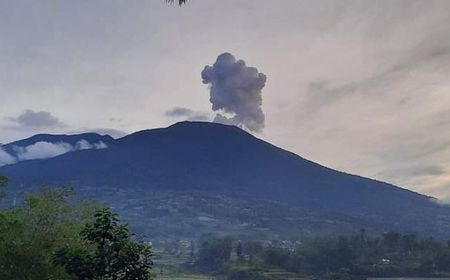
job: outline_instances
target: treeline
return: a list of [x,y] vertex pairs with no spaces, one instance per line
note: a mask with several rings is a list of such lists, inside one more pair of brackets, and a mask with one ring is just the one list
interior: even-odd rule
[[[130,234],[126,225],[120,223],[115,213],[110,209],[94,202],[76,200],[72,195],[72,190],[64,188],[43,189],[38,193],[28,193],[23,202],[13,208],[0,210],[0,279],[19,280],[79,280],[84,279],[95,280],[99,279],[132,280],[142,280],[151,279],[152,256],[151,247],[137,240]],[[6,178],[0,176],[0,186],[4,186],[7,182]]]
[[[129,232],[128,227],[120,222],[116,214],[110,209],[92,201],[79,200],[74,197],[71,190],[66,188],[44,189],[39,192],[27,194],[22,202],[14,207],[0,210],[0,279],[55,280],[113,280],[142,280],[151,279],[152,253],[150,246],[139,240]],[[200,240],[198,250],[194,252],[186,268],[190,270],[216,275],[218,279],[237,280],[270,280],[270,271],[278,270],[323,279],[364,279],[368,277],[431,277],[450,276],[450,244],[414,235],[389,232],[379,236],[370,236],[363,230],[355,235],[311,238],[300,242],[273,242],[215,236],[208,236]],[[0,175],[0,187],[5,186],[8,180]],[[0,199],[4,194],[0,188]]]
[[380,236],[367,236],[363,230],[360,233],[348,236],[323,237],[306,240],[286,246],[282,243],[259,241],[242,241],[227,237],[213,237],[202,242],[196,256],[194,264],[191,268],[206,272],[227,275],[227,279],[259,279],[268,279],[266,272],[272,269],[282,269],[286,271],[316,277],[320,279],[364,279],[368,277],[410,277],[415,276],[434,277],[450,275],[450,249],[447,243],[439,242],[429,238],[420,238],[412,234],[405,235],[395,232],[388,232]]

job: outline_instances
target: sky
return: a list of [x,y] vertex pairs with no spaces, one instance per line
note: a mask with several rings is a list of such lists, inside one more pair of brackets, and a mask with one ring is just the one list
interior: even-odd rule
[[138,130],[167,126],[177,121],[190,120],[210,121],[223,116],[216,111],[227,109],[210,103],[210,88],[216,85],[211,77],[203,75],[205,66],[213,67],[220,54],[229,53],[246,66],[257,68],[261,83],[255,91],[255,100],[262,98],[262,105],[255,108],[261,121],[252,132],[256,136],[321,164],[343,171],[393,183],[450,202],[450,1],[423,0],[375,1],[229,0],[225,1],[191,0],[185,6],[170,5],[161,0],[143,1],[104,0],[92,1],[18,1],[0,0],[0,144],[41,133],[72,133],[95,131],[118,137]]

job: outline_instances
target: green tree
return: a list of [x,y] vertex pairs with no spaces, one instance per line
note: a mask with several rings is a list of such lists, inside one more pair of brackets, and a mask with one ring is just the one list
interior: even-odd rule
[[231,254],[233,242],[233,239],[229,237],[212,237],[202,243],[199,249],[198,256],[196,264],[197,267],[204,271],[218,271],[224,268],[227,263],[229,262]]
[[[3,187],[7,185],[8,183],[8,178],[4,176],[0,175],[0,187]],[[0,198],[1,198],[5,195],[3,190],[0,190]]]
[[8,182],[8,178],[4,176],[0,175],[0,187],[1,187],[5,186]]
[[264,252],[264,261],[268,264],[274,266],[283,267],[288,261],[290,256],[290,252],[288,250],[278,247],[272,246],[267,248]]
[[390,231],[392,232],[383,233],[383,244],[388,247],[391,248],[395,248],[400,245],[401,236],[399,233]]
[[72,192],[68,189],[44,189],[36,194],[28,194],[23,204],[19,207],[12,209],[5,209],[0,211],[0,279],[24,279],[28,280],[53,279],[69,279],[69,275],[60,267],[54,265],[52,261],[53,252],[68,244],[77,244],[81,242],[78,233],[92,214],[88,203],[80,202],[67,202]]
[[69,246],[58,251],[55,255],[55,263],[64,267],[73,279],[132,280],[142,280],[151,279],[152,255],[151,248],[146,244],[132,240],[126,225],[120,224],[116,214],[112,212],[109,208],[99,209],[95,214],[95,219],[93,223],[87,224],[81,232],[82,239],[87,243],[87,247],[79,247]]
[[242,242],[240,241],[239,240],[236,246],[236,254],[239,260],[242,260],[243,258],[243,251]]
[[253,262],[256,256],[260,254],[263,250],[263,245],[258,241],[247,241],[243,243],[243,253],[249,256],[250,263],[251,262]]

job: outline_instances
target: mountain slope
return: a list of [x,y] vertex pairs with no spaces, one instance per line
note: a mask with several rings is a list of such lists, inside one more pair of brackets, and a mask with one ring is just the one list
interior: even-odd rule
[[[80,187],[89,187],[90,193],[103,198],[104,192],[97,190],[105,188],[113,188],[131,193],[136,192],[139,196],[170,191],[178,193],[185,192],[223,195],[230,199],[235,198],[253,200],[275,201],[302,211],[323,217],[337,219],[349,219],[361,226],[373,227],[382,230],[394,229],[422,233],[428,233],[443,237],[450,236],[450,220],[449,209],[433,202],[430,198],[389,184],[339,172],[314,163],[263,141],[235,127],[211,123],[191,122],[182,122],[166,128],[141,131],[116,140],[106,149],[77,151],[46,160],[30,160],[0,168],[0,172],[10,177],[13,185],[60,184],[70,184]],[[114,202],[116,198],[110,195],[109,200]]]
[[82,133],[84,134],[68,135],[60,135],[42,134],[38,134],[28,138],[3,145],[1,148],[8,153],[13,156],[17,156],[17,150],[23,148],[29,147],[37,143],[41,143],[43,142],[53,144],[59,144],[63,143],[71,146],[75,146],[81,141],[85,141],[90,144],[103,143],[108,146],[112,144],[114,140],[111,136],[107,135],[100,135],[96,133]]

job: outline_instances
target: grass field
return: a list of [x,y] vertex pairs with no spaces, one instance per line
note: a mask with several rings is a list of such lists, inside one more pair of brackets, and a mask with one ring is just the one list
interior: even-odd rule
[[[215,277],[215,276],[200,274],[192,274],[179,268],[176,264],[177,262],[174,261],[169,264],[156,264],[153,270],[155,280],[216,280],[225,278],[223,275]],[[311,280],[311,278],[305,276],[290,272],[288,272],[282,269],[268,268],[262,271],[270,280]],[[245,269],[252,269],[252,267],[248,267],[241,265],[236,268]]]
[[171,279],[169,280],[211,280],[215,278],[213,278],[209,276],[199,275],[166,275],[162,276],[158,275],[154,278],[156,279],[167,280]]
[[[162,280],[213,280],[217,279],[211,276],[200,275],[186,274],[168,274],[166,275],[156,275],[155,279],[157,280],[161,279]],[[266,272],[266,277],[267,275],[270,279],[277,280],[310,280],[310,278],[305,278],[296,274],[280,270],[271,270]]]

